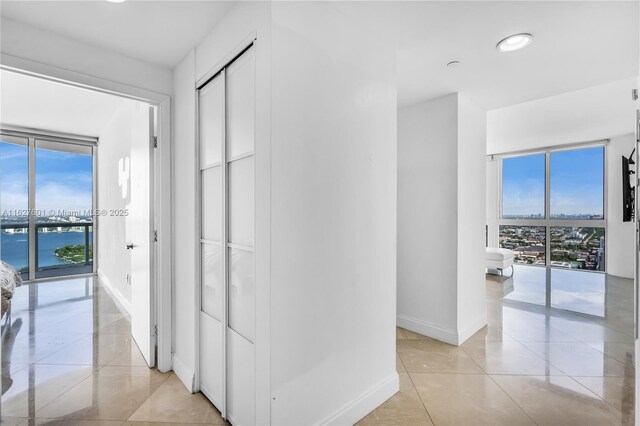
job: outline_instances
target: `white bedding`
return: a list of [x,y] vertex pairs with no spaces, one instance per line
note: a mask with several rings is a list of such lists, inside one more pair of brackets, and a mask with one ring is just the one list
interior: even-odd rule
[[0,289],[2,289],[3,296],[6,293],[13,295],[15,288],[21,286],[22,280],[20,274],[10,265],[0,260]]

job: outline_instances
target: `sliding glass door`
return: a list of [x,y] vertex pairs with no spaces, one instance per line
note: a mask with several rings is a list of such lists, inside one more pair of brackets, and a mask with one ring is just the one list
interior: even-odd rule
[[20,137],[5,135],[0,146],[0,204],[2,208],[2,250],[0,257],[22,273],[24,280],[94,272],[93,264],[94,254],[94,156],[95,144],[87,141],[79,141],[26,134]]

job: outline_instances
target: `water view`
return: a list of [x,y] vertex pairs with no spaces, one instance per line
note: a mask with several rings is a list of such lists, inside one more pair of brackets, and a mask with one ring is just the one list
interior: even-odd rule
[[[38,236],[38,268],[46,268],[76,264],[73,262],[64,258],[69,258],[64,251],[60,250],[58,255],[56,255],[56,250],[69,246],[81,246],[84,250],[85,240],[85,236],[84,232],[40,232]],[[28,267],[28,233],[9,233],[4,230],[0,236],[0,241],[1,259],[13,266],[18,270],[26,271]],[[89,234],[89,241],[92,245],[92,231]]]

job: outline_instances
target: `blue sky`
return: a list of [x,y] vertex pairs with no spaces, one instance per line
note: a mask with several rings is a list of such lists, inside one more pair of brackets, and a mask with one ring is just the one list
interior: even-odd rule
[[[603,215],[603,169],[604,151],[602,147],[565,151],[559,151],[551,153],[550,180],[551,192],[550,196],[551,212],[552,216],[558,214],[574,215],[579,214]],[[538,214],[544,214],[544,190],[545,158],[543,153],[529,156],[507,158],[503,159],[503,215],[508,216]]]
[[[82,155],[55,151],[37,150],[36,155],[36,210],[88,210],[92,208],[92,157],[88,155]],[[0,142],[0,210],[26,209],[28,201],[28,184],[27,180],[28,166],[28,155],[27,148],[18,145]]]

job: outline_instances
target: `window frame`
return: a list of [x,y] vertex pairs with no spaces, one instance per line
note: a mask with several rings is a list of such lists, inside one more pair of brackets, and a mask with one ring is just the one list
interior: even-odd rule
[[[591,142],[552,147],[494,155],[499,160],[498,165],[498,215],[497,224],[498,242],[500,237],[500,225],[519,226],[532,226],[545,227],[545,265],[531,265],[529,266],[551,267],[551,228],[556,227],[579,228],[603,228],[605,237],[605,263],[602,271],[589,271],[594,272],[606,273],[608,262],[608,249],[608,228],[607,224],[608,218],[608,172],[607,168],[608,146],[609,140],[602,140]],[[581,150],[591,148],[603,148],[603,219],[552,219],[550,209],[551,184],[550,179],[550,166],[551,154],[556,152]],[[503,163],[504,159],[534,155],[545,154],[545,214],[543,219],[504,219],[503,214]]]

